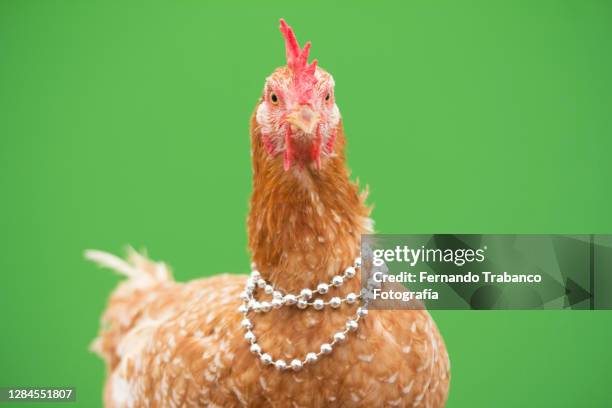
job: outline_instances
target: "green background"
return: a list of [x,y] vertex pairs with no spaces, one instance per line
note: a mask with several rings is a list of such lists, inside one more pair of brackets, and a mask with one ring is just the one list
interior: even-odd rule
[[[78,403],[70,406],[99,407],[105,367],[88,349],[108,295],[120,278],[83,261],[82,250],[93,247],[120,253],[126,244],[148,249],[150,256],[170,262],[179,281],[222,272],[247,272],[245,221],[250,187],[248,120],[268,74],[285,60],[277,18],[285,17],[302,41],[313,40],[313,56],[336,77],[336,94],[348,137],[348,155],[353,174],[370,187],[378,233],[611,233],[610,191],[612,132],[612,3],[604,1],[419,1],[394,4],[380,1],[362,6],[311,1],[226,6],[195,1],[0,1],[0,385],[72,385],[78,388]],[[452,359],[452,382],[448,407],[609,406],[609,366],[612,359],[612,312],[527,311],[434,312]]]

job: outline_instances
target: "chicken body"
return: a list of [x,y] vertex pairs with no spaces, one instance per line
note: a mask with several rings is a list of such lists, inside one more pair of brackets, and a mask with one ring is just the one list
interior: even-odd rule
[[[265,366],[250,352],[240,325],[241,315],[236,311],[240,303],[238,296],[244,287],[246,276],[222,275],[181,284],[164,277],[159,278],[158,272],[164,268],[134,253],[130,257],[131,267],[144,276],[123,282],[111,298],[110,305],[104,317],[107,327],[93,346],[107,361],[108,375],[104,395],[105,407],[361,407],[408,406],[439,407],[444,405],[448,387],[448,359],[445,348],[434,322],[425,310],[393,311],[372,310],[358,330],[328,356],[298,372],[280,372],[270,366]],[[267,350],[283,350],[281,357],[290,358],[316,349],[344,324],[346,314],[310,310],[301,311],[294,308],[277,310],[268,317],[253,318],[260,344]]]

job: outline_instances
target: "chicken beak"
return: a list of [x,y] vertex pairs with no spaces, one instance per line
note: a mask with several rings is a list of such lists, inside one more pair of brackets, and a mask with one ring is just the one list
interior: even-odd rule
[[302,106],[290,113],[287,117],[287,121],[293,126],[301,130],[304,134],[311,135],[313,134],[315,130],[319,120],[319,115],[308,106]]

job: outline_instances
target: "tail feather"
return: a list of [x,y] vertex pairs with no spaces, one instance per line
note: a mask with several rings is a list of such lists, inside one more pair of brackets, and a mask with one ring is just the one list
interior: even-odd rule
[[105,252],[91,249],[85,251],[85,258],[96,263],[100,266],[110,269],[129,278],[130,280],[146,284],[151,283],[172,280],[172,273],[164,262],[154,262],[130,247],[129,246],[127,260],[122,259],[112,254]]
[[103,357],[112,369],[119,361],[119,345],[126,335],[137,322],[138,317],[147,301],[160,290],[173,282],[172,273],[165,263],[152,261],[142,254],[129,247],[126,260],[122,259],[112,254],[95,250],[85,250],[85,258],[128,278],[128,279],[120,283],[110,296],[108,305],[103,315],[101,329],[98,337],[92,342],[90,349]]

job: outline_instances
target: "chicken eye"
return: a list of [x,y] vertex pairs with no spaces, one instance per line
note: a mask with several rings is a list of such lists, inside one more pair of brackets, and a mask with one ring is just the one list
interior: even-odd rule
[[329,101],[330,97],[330,93],[328,92],[325,97],[325,101]]
[[278,102],[278,98],[276,94],[275,93],[271,93],[270,98],[273,104],[277,104]]

